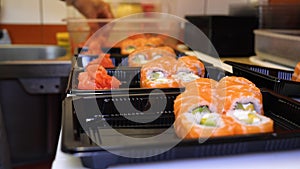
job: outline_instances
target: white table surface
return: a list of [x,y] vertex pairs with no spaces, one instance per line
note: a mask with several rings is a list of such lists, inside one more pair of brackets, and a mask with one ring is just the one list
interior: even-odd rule
[[[277,169],[300,169],[300,149],[296,149],[298,150],[285,151],[262,153],[257,153],[237,155],[229,156],[215,157],[203,158],[189,159],[168,161],[148,163],[144,163],[128,164],[111,166],[108,168],[115,169],[160,169],[164,168],[175,169],[190,169],[194,168],[221,169]],[[61,136],[60,136],[55,159],[52,165],[52,169],[86,169],[81,163],[80,158],[62,152],[61,149]]]

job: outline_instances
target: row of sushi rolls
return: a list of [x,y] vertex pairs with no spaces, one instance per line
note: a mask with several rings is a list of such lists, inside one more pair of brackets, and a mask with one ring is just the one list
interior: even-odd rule
[[[273,120],[264,115],[262,95],[260,89],[256,87],[254,83],[243,77],[230,76],[226,76],[218,81],[209,78],[205,78],[205,68],[203,63],[195,56],[185,56],[177,57],[172,47],[168,46],[164,43],[166,39],[163,35],[144,35],[132,36],[120,42],[121,54],[128,56],[128,67],[140,67],[140,88],[186,88],[183,92],[178,95],[174,101],[174,111],[175,117],[174,128],[178,137],[186,139],[195,138],[225,136],[244,134],[267,133],[273,131]],[[86,66],[85,71],[80,73],[78,77],[78,89],[89,90],[118,89],[121,83],[116,77],[108,75],[106,69],[114,67],[109,54],[101,53],[98,58],[92,61]],[[293,76],[293,81],[300,81],[300,62],[296,67]]]

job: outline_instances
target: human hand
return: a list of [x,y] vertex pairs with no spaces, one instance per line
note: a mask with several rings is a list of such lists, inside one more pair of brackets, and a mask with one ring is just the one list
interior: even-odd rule
[[73,4],[75,8],[87,18],[93,19],[100,18],[113,18],[113,15],[109,4],[101,0],[75,0],[74,4]]

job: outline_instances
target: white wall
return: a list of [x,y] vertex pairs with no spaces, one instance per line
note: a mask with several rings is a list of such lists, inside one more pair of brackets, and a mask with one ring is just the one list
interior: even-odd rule
[[65,18],[66,18],[66,8],[65,3],[59,0],[1,0],[1,14],[0,12],[1,19],[1,23],[10,24],[43,24],[41,23],[50,24],[66,24],[61,20]]
[[[1,23],[11,24],[15,23],[22,24],[66,24],[62,20],[67,17],[67,9],[65,3],[58,0],[2,0]],[[171,2],[172,9],[171,13],[180,16],[178,17],[183,17],[186,15],[201,15],[228,14],[229,4],[236,3],[245,3],[249,0],[170,0]],[[160,1],[166,1],[162,0]]]
[[41,0],[42,4],[42,15],[43,17],[42,22],[45,24],[65,24],[65,22],[63,21],[66,17],[67,16],[67,12],[65,3],[59,0]]
[[176,12],[174,14],[180,17],[184,18],[185,15],[203,15],[205,7],[204,9],[205,0],[178,0],[176,8]]
[[249,1],[247,0],[206,0],[207,2],[205,12],[205,14],[210,15],[217,15],[228,14],[229,12],[229,6],[230,4],[241,3],[246,3]]
[[17,23],[24,24],[22,23],[31,24],[39,24],[41,20],[40,5],[40,0],[0,0],[2,1],[1,12],[1,23],[12,23],[12,24]]

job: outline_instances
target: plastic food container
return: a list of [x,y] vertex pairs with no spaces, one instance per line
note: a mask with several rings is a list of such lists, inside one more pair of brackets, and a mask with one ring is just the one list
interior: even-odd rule
[[[266,152],[295,149],[300,148],[300,139],[299,124],[300,118],[299,113],[300,103],[278,95],[269,91],[262,90],[265,115],[274,120],[274,132],[270,133],[242,135],[214,138],[210,138],[204,142],[199,142],[199,139],[187,140],[179,140],[176,136],[172,125],[174,121],[173,106],[173,101],[179,93],[161,93],[149,98],[149,92],[143,92],[139,94],[125,95],[116,95],[113,97],[108,95],[69,97],[65,99],[64,104],[62,140],[62,151],[81,158],[82,162],[85,167],[101,169],[112,165],[128,163],[139,163],[155,161],[173,160],[187,158],[202,158],[212,156],[219,156],[248,153],[257,152]],[[155,105],[159,105],[163,99],[167,99],[167,104],[163,110],[158,112],[148,112],[154,114],[158,113],[161,115],[156,120],[146,123],[137,123],[128,119],[132,117],[146,120],[150,117],[148,113],[137,113],[129,111],[122,114],[116,109],[114,101],[124,105],[132,104],[140,110],[146,110],[151,102]],[[129,137],[138,138],[149,138],[158,135],[166,131],[161,139],[149,139],[144,141],[134,142],[128,142],[125,137],[121,137],[112,133],[118,132]],[[130,158],[110,153],[114,151],[137,157],[148,156],[144,158]],[[156,152],[160,152],[169,145],[176,144],[166,152],[151,156]],[[91,108],[91,103],[97,103],[98,108]],[[100,114],[95,113],[95,109],[100,109],[102,113]],[[76,110],[73,108],[76,104]]]
[[287,30],[265,29],[267,30],[262,29],[260,30],[254,30],[255,38],[255,52],[258,57],[267,60],[290,67],[294,68],[296,65],[300,60],[300,30]]
[[[68,88],[68,92],[69,94],[78,95],[87,95],[92,93],[95,94],[102,94],[121,93],[128,90],[131,93],[135,93],[143,91],[151,91],[156,89],[150,89],[140,88],[140,67],[120,67],[118,68],[108,68],[106,69],[108,74],[117,78],[122,83],[119,89],[107,90],[82,90],[77,88],[78,84],[78,77],[79,73],[84,71],[84,69],[82,68],[74,68],[71,73],[69,80]],[[211,78],[217,80],[225,76],[224,71],[218,68],[211,66],[206,66],[206,72],[205,77],[207,78]],[[160,90],[167,91],[176,91],[174,92],[182,91],[185,89],[183,88],[160,88]]]

